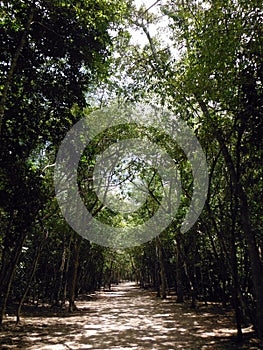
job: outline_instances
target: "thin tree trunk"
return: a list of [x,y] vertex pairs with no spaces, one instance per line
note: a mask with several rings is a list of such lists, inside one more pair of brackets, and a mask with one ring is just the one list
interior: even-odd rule
[[75,301],[75,294],[77,282],[78,269],[79,263],[79,255],[82,238],[78,235],[74,233],[73,253],[71,269],[71,273],[69,275],[69,279],[68,283],[69,289],[69,312],[73,312],[76,308]]
[[210,113],[205,103],[201,99],[197,97],[197,100],[204,114],[214,130],[214,134],[220,145],[226,164],[228,168],[232,183],[234,184],[237,195],[239,199],[240,209],[240,214],[242,222],[242,225],[247,245],[247,248],[250,260],[251,268],[252,279],[254,288],[256,303],[256,327],[259,337],[263,339],[263,268],[256,242],[255,236],[252,231],[250,218],[249,207],[247,197],[245,190],[240,183],[238,179],[233,161],[224,140],[223,135],[217,126],[213,123],[211,118]]
[[58,306],[60,305],[61,293],[63,282],[63,277],[66,261],[67,248],[66,243],[66,234],[64,234],[63,244],[63,248],[60,265],[57,278],[56,279],[54,291],[54,298],[52,307],[53,306]]
[[72,243],[70,238],[69,240],[69,244],[67,250],[67,257],[64,271],[63,276],[64,282],[63,291],[62,295],[61,306],[65,305],[66,300],[67,296],[68,279],[69,273],[70,259],[71,245]]
[[18,241],[17,242],[16,246],[14,249],[14,254],[12,254],[13,258],[12,257],[7,261],[4,263],[9,265],[7,269],[6,266],[2,266],[2,269],[1,274],[4,270],[5,272],[5,276],[1,276],[1,279],[2,283],[0,287],[0,326],[2,325],[5,314],[7,301],[14,276],[15,272],[21,253],[23,244],[25,240],[26,236],[26,234],[21,234],[20,240]]
[[183,264],[181,250],[179,240],[177,240],[177,249],[176,260],[177,258],[176,265],[176,279],[177,293],[177,297],[176,302],[179,303],[183,303],[184,301],[184,294],[182,277],[183,277],[182,270]]
[[155,286],[157,294],[156,297],[159,298],[161,297],[160,288],[160,281],[159,264],[158,251],[158,247],[156,243],[156,247],[155,252],[156,252],[155,267]]
[[156,241],[158,249],[158,253],[160,265],[161,286],[161,295],[162,299],[165,299],[167,296],[167,282],[165,268],[162,245],[159,237],[156,237]]
[[34,261],[29,278],[27,282],[27,285],[25,289],[21,299],[18,306],[16,316],[16,323],[17,325],[20,321],[21,310],[24,303],[25,299],[27,295],[32,281],[35,273],[40,255],[41,251],[41,245],[37,250]]

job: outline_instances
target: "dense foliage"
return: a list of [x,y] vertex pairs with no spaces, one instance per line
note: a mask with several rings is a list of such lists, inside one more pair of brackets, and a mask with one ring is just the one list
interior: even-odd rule
[[[158,296],[165,298],[168,293],[176,293],[178,303],[190,298],[193,307],[200,301],[215,301],[232,306],[235,311],[238,333],[241,338],[243,325],[253,324],[259,336],[263,337],[263,277],[262,148],[263,117],[262,112],[263,73],[262,6],[260,1],[187,1],[155,2],[159,9],[159,17],[145,7],[138,10],[129,3],[84,0],[73,5],[66,1],[42,1],[33,4],[16,1],[11,4],[3,1],[1,20],[1,88],[2,96],[0,104],[1,154],[0,192],[2,205],[1,212],[1,243],[0,302],[2,322],[7,302],[30,302],[64,306],[67,300],[72,311],[76,296],[125,279],[135,279],[143,287],[154,287]],[[180,226],[187,210],[192,192],[193,178],[189,174],[189,164],[176,145],[156,130],[147,130],[133,126],[113,129],[102,135],[87,147],[79,167],[79,182],[84,202],[100,220],[117,226],[122,224],[123,218],[99,204],[86,174],[91,174],[98,154],[117,140],[138,137],[150,140],[168,149],[170,155],[179,162],[182,181],[182,202],[176,218],[167,229],[151,241],[124,251],[116,251],[98,246],[84,239],[69,228],[60,214],[54,195],[52,176],[53,165],[58,145],[72,125],[84,115],[89,116],[92,108],[133,101],[156,104],[167,108],[184,120],[194,131],[205,152],[209,170],[209,188],[204,210],[195,225],[185,234],[180,233]],[[134,174],[140,175],[149,185],[151,197],[145,204],[140,213],[129,217],[132,226],[155,211],[161,196],[161,181],[156,172],[147,172],[140,166],[128,167],[127,179],[132,183]],[[160,16],[166,18],[171,48],[160,38],[151,36],[151,23],[157,23]],[[143,46],[134,45],[124,26],[135,28],[145,33],[148,43]],[[119,164],[120,182],[124,181]],[[133,195],[124,191],[124,195]]]
[[[69,1],[47,1],[34,2],[8,1],[1,2],[1,90],[2,94],[0,105],[1,152],[1,241],[0,306],[1,322],[5,311],[6,300],[9,294],[17,264],[25,269],[16,273],[24,275],[25,282],[36,277],[38,272],[27,270],[34,260],[34,270],[40,267],[40,277],[47,276],[40,282],[45,285],[45,279],[50,283],[58,283],[59,274],[52,277],[48,275],[54,266],[60,266],[61,274],[65,273],[62,266],[71,254],[69,247],[72,239],[73,251],[79,249],[79,241],[73,233],[68,232],[66,226],[57,215],[57,207],[53,200],[54,192],[49,166],[53,163],[57,147],[67,131],[79,117],[77,111],[86,106],[85,93],[95,82],[106,78],[114,39],[110,32],[117,31],[121,28],[122,16],[125,11],[125,4],[118,1],[118,7],[114,1],[104,2],[81,1],[75,5]],[[23,255],[26,262],[19,263],[21,254],[26,251],[31,252],[28,257]],[[48,252],[53,242],[55,245],[52,249],[54,257],[41,251]],[[23,294],[23,283],[20,289],[13,292],[17,296]],[[43,275],[42,265],[46,270]]]

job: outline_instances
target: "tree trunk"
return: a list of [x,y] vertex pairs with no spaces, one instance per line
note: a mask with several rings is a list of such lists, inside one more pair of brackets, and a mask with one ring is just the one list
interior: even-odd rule
[[176,302],[179,303],[183,303],[184,301],[184,297],[183,280],[183,263],[180,245],[179,240],[177,240],[177,253],[176,257],[177,261],[176,262],[176,279],[177,293],[177,297]]
[[263,339],[263,268],[256,242],[255,236],[252,231],[250,219],[250,214],[247,196],[245,190],[240,183],[236,173],[235,167],[231,156],[223,138],[223,134],[216,124],[213,122],[206,104],[197,95],[197,100],[203,112],[207,119],[211,124],[211,128],[213,128],[215,137],[219,143],[233,184],[239,199],[240,213],[241,218],[250,261],[252,278],[256,303],[256,329],[260,338]]
[[11,256],[9,259],[2,259],[2,263],[0,277],[1,282],[0,289],[0,326],[2,325],[5,314],[7,301],[14,276],[16,268],[17,265],[21,254],[22,248],[24,242],[26,237],[26,233],[22,233],[19,240],[17,241]]
[[66,301],[67,295],[68,284],[69,274],[70,259],[71,243],[72,243],[70,238],[67,250],[67,255],[65,267],[63,275],[64,284],[63,287],[62,297],[61,302],[61,306],[64,306]]
[[41,251],[41,247],[42,245],[39,247],[38,247],[34,260],[30,274],[27,284],[21,299],[18,306],[16,316],[16,323],[17,325],[20,321],[20,318],[21,310],[30,287],[30,285],[33,279],[37,266]]
[[256,240],[254,235],[252,232],[249,214],[249,210],[246,195],[241,185],[239,189],[240,202],[241,220],[242,218],[243,227],[246,238],[251,267],[251,271],[256,300],[256,329],[258,334],[261,339],[263,339],[263,276],[263,269],[262,264],[260,258],[259,251],[256,244]]
[[157,291],[156,297],[159,298],[161,297],[160,286],[160,279],[159,264],[158,251],[158,247],[156,243],[156,248],[155,253],[156,251],[155,268],[155,285],[156,293]]
[[63,278],[66,261],[67,250],[66,241],[66,234],[64,234],[63,247],[63,248],[60,265],[57,277],[56,279],[54,291],[53,306],[59,306],[60,304],[61,298],[61,294],[63,283]]
[[72,312],[77,309],[75,303],[75,293],[77,284],[77,280],[79,261],[79,255],[82,238],[74,232],[73,252],[71,270],[69,276],[68,286],[69,288],[69,312]]
[[163,253],[163,249],[161,243],[161,241],[159,237],[156,237],[156,241],[158,249],[158,253],[160,266],[161,286],[161,295],[162,299],[165,299],[167,296],[167,282],[165,268]]

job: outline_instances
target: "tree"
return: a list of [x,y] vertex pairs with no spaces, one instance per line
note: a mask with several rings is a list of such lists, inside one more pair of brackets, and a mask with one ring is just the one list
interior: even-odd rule
[[[256,319],[251,319],[262,338],[262,301],[262,258],[260,251],[262,244],[262,219],[261,210],[258,206],[258,193],[262,191],[262,171],[260,165],[262,138],[258,135],[262,130],[262,55],[262,37],[260,28],[262,27],[261,4],[257,1],[245,2],[215,1],[211,2],[179,1],[162,5],[163,14],[168,17],[171,37],[180,54],[175,58],[167,46],[151,36],[149,25],[154,19],[146,8],[135,12],[131,22],[143,29],[149,42],[145,47],[127,46],[124,50],[120,64],[130,81],[125,85],[120,85],[119,92],[127,99],[139,100],[143,98],[163,104],[172,110],[192,126],[205,150],[210,168],[210,185],[206,209],[196,228],[198,234],[206,234],[205,246],[201,246],[203,254],[211,254],[211,263],[201,268],[208,273],[211,267],[215,273],[213,278],[209,277],[210,293],[222,294],[223,298],[231,293],[236,313],[239,333],[241,337],[241,325],[240,308],[245,315],[256,313]],[[231,276],[216,271],[222,262]],[[251,271],[249,277],[254,286],[252,290],[248,287],[249,282],[242,277],[248,274],[247,270]],[[248,255],[250,267],[242,262],[242,255]],[[229,237],[229,227],[231,227],[231,237]],[[189,238],[185,237],[185,246]],[[189,263],[191,269],[194,261]],[[231,286],[228,292],[227,283]],[[127,54],[128,60],[123,62]]]
[[1,227],[2,243],[0,281],[1,279],[0,302],[0,323],[2,323],[7,299],[16,267],[20,256],[22,247],[40,209],[49,198],[50,191],[46,191],[45,178],[42,172],[42,159],[47,153],[52,154],[68,129],[80,116],[71,112],[86,105],[84,91],[96,80],[106,77],[113,39],[109,33],[110,29],[118,30],[126,3],[118,1],[118,7],[115,1],[108,3],[101,1],[95,3],[84,0],[75,5],[68,1],[52,1],[44,0],[36,2],[3,2],[1,17],[2,26],[0,35],[2,44],[1,57],[1,81],[0,86],[2,94],[0,106],[1,154],[1,197],[3,202]]

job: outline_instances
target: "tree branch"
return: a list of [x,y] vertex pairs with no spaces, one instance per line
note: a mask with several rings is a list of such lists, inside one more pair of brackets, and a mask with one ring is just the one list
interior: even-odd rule
[[19,57],[24,46],[26,42],[26,38],[33,20],[34,14],[34,8],[32,8],[27,22],[23,33],[19,44],[14,55],[12,63],[7,75],[7,79],[5,84],[4,87],[0,103],[0,134],[1,136],[2,125],[5,112],[5,106],[7,99],[9,89],[11,85],[15,69],[16,69]]

